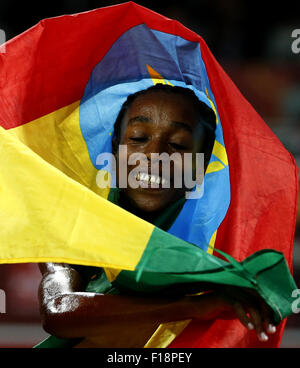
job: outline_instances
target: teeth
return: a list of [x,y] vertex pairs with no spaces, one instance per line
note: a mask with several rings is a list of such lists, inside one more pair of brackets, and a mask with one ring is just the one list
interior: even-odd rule
[[150,178],[150,182],[153,183],[160,184],[160,178],[157,176],[155,176],[151,175]]
[[144,173],[141,173],[140,176],[140,180],[144,181],[148,181],[148,174]]
[[137,180],[139,181],[139,180],[143,181],[148,182],[148,184],[154,183],[159,184],[163,183],[161,184],[167,183],[165,179],[161,179],[159,176],[155,175],[150,175],[146,173],[138,173],[136,177]]

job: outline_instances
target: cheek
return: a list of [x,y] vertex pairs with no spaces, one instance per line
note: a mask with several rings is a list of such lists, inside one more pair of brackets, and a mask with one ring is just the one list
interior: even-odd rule
[[144,153],[142,149],[138,149],[135,147],[130,146],[132,145],[123,144],[122,147],[123,147],[119,154],[119,160],[123,165],[130,166],[135,166],[139,164],[139,162],[147,162],[147,157]]
[[120,162],[127,162],[128,158],[128,155],[126,151],[122,150],[120,150],[117,157],[117,161]]
[[124,173],[123,169],[127,167],[127,165],[128,159],[126,151],[121,150],[120,149],[115,157],[116,167],[116,174],[118,179],[121,175],[122,177],[122,173]]
[[123,144],[119,146],[118,154],[116,156],[117,170],[119,167],[123,169],[125,168],[123,167],[134,166],[131,162],[133,162],[135,157],[135,156],[139,154],[136,150],[134,150],[129,146],[125,144]]
[[185,159],[183,159],[183,168],[182,170],[184,179],[184,183],[190,183],[188,186],[190,188],[191,183],[191,179],[194,183],[196,180],[196,178],[204,172],[204,166],[203,157],[204,157],[202,153],[196,155],[196,153],[192,153],[194,154],[189,154],[185,156]]
[[193,171],[194,165],[194,156],[196,155],[189,153],[185,153],[187,154],[182,155],[182,169],[183,173],[187,173],[188,174]]

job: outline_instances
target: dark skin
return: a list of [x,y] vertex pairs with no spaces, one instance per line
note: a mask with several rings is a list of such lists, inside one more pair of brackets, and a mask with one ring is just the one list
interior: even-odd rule
[[[144,218],[148,216],[155,215],[160,211],[178,199],[182,197],[187,189],[183,186],[182,188],[174,188],[174,172],[180,171],[183,180],[184,171],[194,171],[194,167],[187,167],[183,159],[184,153],[191,153],[194,155],[198,152],[202,152],[203,136],[197,113],[189,100],[179,95],[169,95],[162,92],[147,92],[149,93],[136,99],[124,117],[121,132],[121,145],[127,145],[127,154],[126,161],[128,161],[129,156],[135,153],[144,153],[149,161],[148,172],[150,175],[150,162],[152,153],[160,154],[165,153],[171,155],[175,153],[179,155],[180,160],[171,161],[170,176],[171,183],[170,188],[162,188],[161,184],[158,189],[149,188],[150,184],[145,188],[131,189],[130,185],[122,191],[124,203],[133,212]],[[127,165],[127,174],[134,169],[136,165]],[[119,143],[114,145],[118,164],[120,158],[116,149]],[[159,175],[162,176],[162,166],[160,162],[159,171]],[[182,162],[182,168],[179,167]]]
[[[39,290],[40,309],[44,328],[48,333],[61,337],[69,338],[82,337],[86,338],[76,347],[143,347],[160,323],[189,319],[208,320],[219,318],[233,319],[238,318],[245,328],[253,329],[259,340],[264,341],[268,339],[267,335],[276,331],[275,327],[271,325],[267,306],[258,298],[249,294],[245,299],[240,291],[224,288],[220,290],[197,296],[163,297],[139,297],[85,293],[85,285],[80,275],[70,264],[40,264],[40,269],[43,275]],[[156,91],[137,98],[126,113],[122,122],[120,142],[114,142],[116,158],[120,159],[115,148],[120,144],[127,144],[128,154],[136,152],[144,153],[147,157],[153,152],[165,152],[169,153],[178,152],[182,155],[186,152],[193,153],[200,152],[203,139],[197,114],[191,102],[183,96]],[[148,187],[135,189],[129,188],[123,190],[121,198],[126,209],[149,221],[160,211],[183,195],[187,188],[152,189]],[[183,167],[182,171],[194,169]],[[127,167],[128,172],[135,167]]]

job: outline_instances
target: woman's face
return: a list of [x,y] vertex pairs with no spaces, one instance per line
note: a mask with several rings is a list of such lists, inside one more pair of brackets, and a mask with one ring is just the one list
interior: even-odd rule
[[[183,157],[185,153],[192,153],[201,152],[203,141],[203,132],[200,126],[196,109],[188,98],[179,94],[169,94],[162,91],[151,91],[144,95],[137,97],[125,114],[121,125],[120,144],[127,146],[127,157],[121,157],[117,153],[117,167],[119,167],[119,160],[128,163],[128,157],[134,153],[142,153],[148,158],[147,167],[136,177],[143,183],[143,187],[132,188],[129,183],[122,193],[130,205],[140,211],[148,213],[161,210],[178,199],[185,195],[186,189],[184,185],[180,188],[174,188],[175,173],[183,178],[185,170],[193,171],[193,165],[184,164]],[[176,153],[180,160],[170,161],[169,188],[162,187],[163,174],[162,167],[162,161],[159,162],[159,169],[154,173],[151,169],[151,153],[161,154],[165,153],[169,155]],[[127,177],[132,170],[137,168],[139,163],[131,165],[127,164]],[[160,182],[159,188],[151,188],[150,180]]]

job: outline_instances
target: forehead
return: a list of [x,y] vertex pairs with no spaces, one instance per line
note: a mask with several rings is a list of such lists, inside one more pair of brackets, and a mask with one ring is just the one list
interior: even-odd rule
[[197,115],[197,107],[189,97],[183,94],[175,93],[167,93],[163,91],[151,91],[137,97],[133,102],[127,112],[129,115],[133,115],[138,112],[148,115],[158,115],[163,116],[171,118],[179,117],[184,118],[190,120],[195,120]]
[[180,112],[186,112],[186,110],[191,110],[196,111],[197,107],[188,96],[178,93],[170,93],[162,91],[150,91],[137,97],[133,102],[130,108],[137,109],[135,108],[141,109],[145,108],[146,110],[148,106],[153,107],[159,108],[163,110],[167,110],[170,106],[173,111]]

